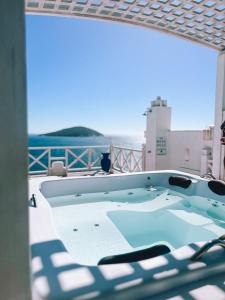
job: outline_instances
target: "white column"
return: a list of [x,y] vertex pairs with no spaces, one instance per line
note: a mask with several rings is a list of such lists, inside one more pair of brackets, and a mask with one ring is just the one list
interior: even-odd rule
[[[157,97],[156,100],[151,102],[151,108],[147,109],[146,116],[146,132],[145,130],[146,144],[145,167],[147,171],[157,170],[164,169],[168,169],[169,163],[168,143],[171,124],[171,108],[167,106],[167,101],[160,98],[162,97]],[[157,140],[161,141],[162,139],[167,142],[164,149],[166,153],[160,154],[159,151],[160,146],[157,147]]]
[[0,3],[0,224],[0,280],[1,284],[0,295],[0,299],[30,300],[30,294],[29,251],[28,242],[28,214],[27,181],[27,148],[26,107],[26,89],[25,66],[25,41],[24,18],[24,0],[1,0]]
[[147,112],[146,123],[146,129],[145,134],[146,138],[145,157],[145,170],[148,171],[152,171],[156,169],[156,123],[157,121],[154,114],[150,111]]
[[217,64],[217,77],[216,90],[215,111],[215,125],[214,129],[213,148],[213,174],[217,179],[221,178],[221,171],[223,162],[223,158],[221,154],[222,150],[221,141],[220,143],[221,135],[221,131],[220,127],[222,123],[223,119],[223,111],[225,111],[225,51],[224,51],[219,54]]

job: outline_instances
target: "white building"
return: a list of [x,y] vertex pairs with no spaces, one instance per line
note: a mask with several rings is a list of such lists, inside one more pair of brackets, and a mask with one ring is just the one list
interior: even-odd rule
[[158,97],[153,101],[151,103],[151,107],[146,110],[146,128],[145,135],[146,139],[145,156],[145,170],[151,170],[174,169],[199,175],[204,175],[207,173],[212,173],[212,159],[213,137],[213,126],[203,130],[191,130],[171,131],[171,107],[167,107],[167,101]]

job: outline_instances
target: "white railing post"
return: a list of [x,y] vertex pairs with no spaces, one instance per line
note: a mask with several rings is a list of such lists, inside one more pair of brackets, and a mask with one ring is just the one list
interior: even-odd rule
[[88,148],[88,169],[91,170],[92,164],[92,152],[91,148]]
[[146,171],[146,144],[142,144],[142,171]]
[[112,172],[114,165],[114,160],[115,156],[114,158],[113,146],[114,145],[110,144],[110,149],[109,147],[110,151],[110,155],[111,163],[110,172]]
[[133,170],[132,165],[132,150],[128,151],[128,171],[129,169],[132,173]]
[[50,170],[51,166],[51,148],[48,148],[48,172]]
[[66,146],[65,151],[65,166],[67,172],[68,170],[69,161],[68,158],[68,149]]
[[124,153],[123,155],[123,149],[120,149],[119,160],[120,171],[123,172],[124,156],[123,158]]

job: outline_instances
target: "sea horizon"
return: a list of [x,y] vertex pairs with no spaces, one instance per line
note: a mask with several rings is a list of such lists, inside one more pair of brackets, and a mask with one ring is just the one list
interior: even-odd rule
[[108,145],[112,144],[116,146],[133,148],[134,149],[141,149],[142,145],[145,140],[143,136],[137,135],[132,135],[114,134],[109,134],[101,136],[79,137],[72,137],[52,136],[48,136],[41,134],[28,134],[28,147],[40,147],[63,146],[87,146],[94,145],[92,146],[99,145]]

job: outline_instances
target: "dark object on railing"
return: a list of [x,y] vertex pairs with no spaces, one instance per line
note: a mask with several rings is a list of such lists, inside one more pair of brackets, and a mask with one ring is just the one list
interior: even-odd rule
[[224,248],[225,248],[225,235],[220,236],[218,239],[215,239],[207,243],[198,250],[191,256],[191,260],[193,260],[195,261],[202,257],[202,255],[206,253],[209,249],[216,245],[218,245]]
[[33,193],[32,196],[30,199],[30,206],[37,208],[35,207],[37,207],[35,195]]
[[171,176],[169,179],[169,184],[172,185],[178,186],[186,189],[187,188],[191,185],[192,181],[189,179],[185,177],[179,176]]
[[225,183],[222,182],[217,180],[212,180],[208,182],[208,186],[211,191],[219,195],[224,196],[225,194]]
[[221,126],[220,129],[221,127],[222,132],[222,136],[221,140],[220,140],[222,145],[225,145],[225,121],[224,121]]
[[101,259],[98,263],[98,265],[112,264],[123,263],[129,263],[143,260],[166,254],[170,252],[170,248],[165,245],[158,245],[145,249],[129,253],[111,256],[108,256]]
[[103,157],[101,160],[101,167],[103,171],[108,173],[110,169],[111,165],[111,160],[109,158],[110,153],[102,153]]

